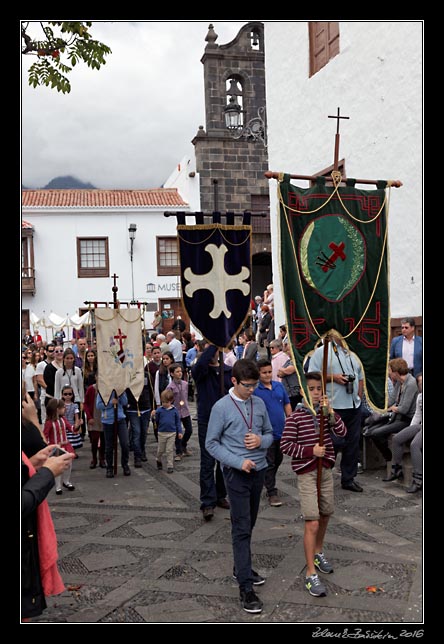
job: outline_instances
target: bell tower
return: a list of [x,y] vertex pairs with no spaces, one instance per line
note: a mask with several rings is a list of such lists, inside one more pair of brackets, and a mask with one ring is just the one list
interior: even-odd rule
[[201,61],[204,68],[205,110],[206,125],[200,127],[193,141],[196,157],[196,168],[200,176],[200,195],[202,212],[212,212],[215,208],[215,180],[217,184],[217,209],[221,212],[234,212],[240,214],[246,211],[267,213],[266,218],[252,217],[253,233],[253,268],[256,260],[260,254],[257,276],[257,285],[253,284],[254,291],[271,281],[271,245],[269,215],[269,185],[264,173],[268,168],[268,159],[266,143],[266,114],[264,40],[264,27],[262,23],[254,21],[243,26],[231,42],[219,46],[216,42],[218,37],[211,23],[205,39],[207,43]]

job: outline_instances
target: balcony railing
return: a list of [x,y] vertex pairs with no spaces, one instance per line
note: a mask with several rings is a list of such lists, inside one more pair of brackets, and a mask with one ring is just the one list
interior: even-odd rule
[[33,296],[35,293],[35,269],[32,267],[22,267],[22,293],[31,293]]

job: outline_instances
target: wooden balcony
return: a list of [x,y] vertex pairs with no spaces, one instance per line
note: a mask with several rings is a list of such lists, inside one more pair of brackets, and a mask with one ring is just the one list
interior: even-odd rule
[[35,269],[31,267],[22,267],[22,293],[31,293],[33,296],[35,293]]

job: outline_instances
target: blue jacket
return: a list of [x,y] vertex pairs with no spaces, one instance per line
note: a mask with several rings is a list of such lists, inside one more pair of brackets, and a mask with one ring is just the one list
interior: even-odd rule
[[[414,348],[413,371],[413,377],[420,373],[422,373],[423,351],[422,336],[414,335]],[[403,338],[405,337],[401,335],[392,340],[390,348],[390,359],[398,358],[402,358]]]
[[[96,401],[96,408],[101,411],[101,416],[102,424],[114,424],[114,405],[109,401],[116,396],[116,392],[114,389],[107,404],[105,404],[100,394],[97,394]],[[126,419],[124,409],[128,404],[127,394],[124,392],[118,397],[117,412],[117,421]]]

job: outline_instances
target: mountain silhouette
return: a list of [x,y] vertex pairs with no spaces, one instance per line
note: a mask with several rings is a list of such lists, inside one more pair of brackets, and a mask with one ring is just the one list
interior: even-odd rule
[[70,175],[66,176],[60,176],[53,179],[45,186],[44,185],[43,189],[95,189],[96,187],[90,183],[85,183],[74,177]]

